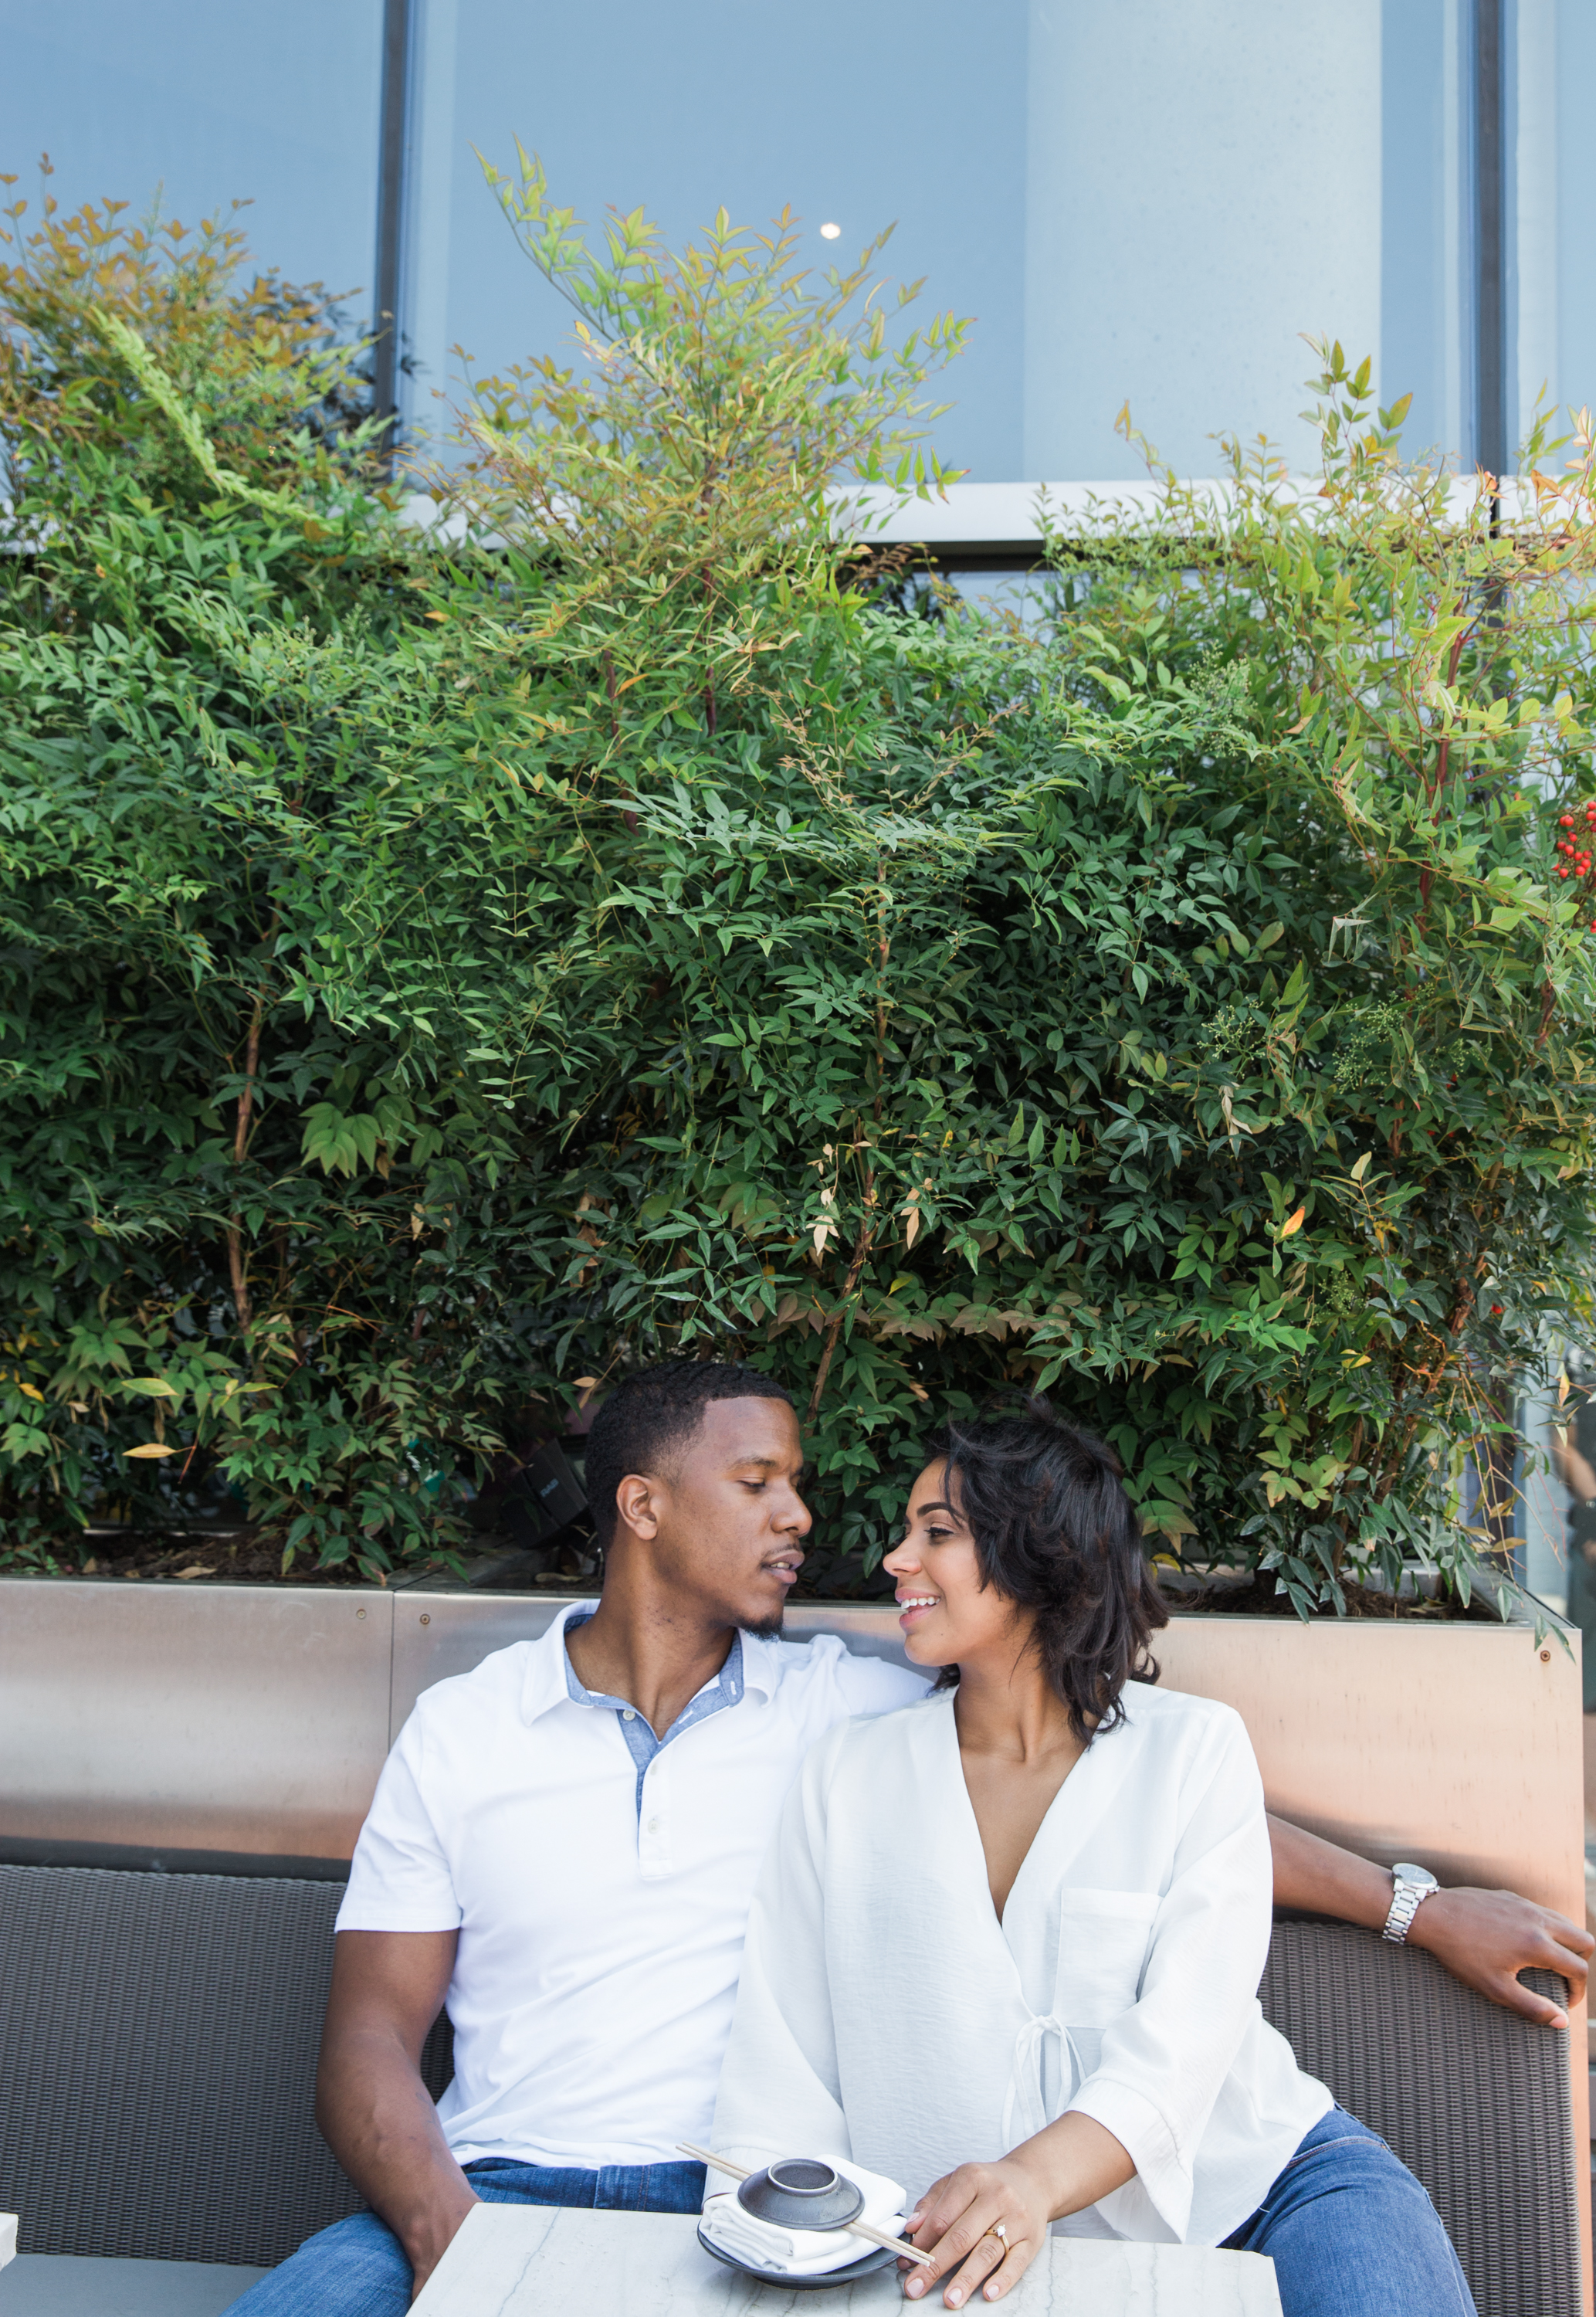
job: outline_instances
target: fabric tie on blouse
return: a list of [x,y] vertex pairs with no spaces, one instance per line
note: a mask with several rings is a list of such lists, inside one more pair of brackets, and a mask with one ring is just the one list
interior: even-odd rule
[[[1011,2078],[1005,2096],[1001,2129],[1004,2153],[1042,2130],[1064,2112],[1086,2075],[1082,2055],[1068,2025],[1054,2015],[1030,2015],[1016,2035]],[[1061,2064],[1067,2056],[1069,2082],[1061,2091],[1056,2111],[1049,2115],[1044,2083],[1046,2037],[1052,2033],[1061,2039]],[[1016,2117],[1025,2127],[1016,2134]]]

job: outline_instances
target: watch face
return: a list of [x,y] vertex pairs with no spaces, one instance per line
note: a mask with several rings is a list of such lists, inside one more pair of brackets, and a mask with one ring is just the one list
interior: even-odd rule
[[1398,1881],[1418,1885],[1426,1890],[1435,1889],[1440,1887],[1436,1877],[1428,1870],[1413,1863],[1396,1863],[1390,1871]]

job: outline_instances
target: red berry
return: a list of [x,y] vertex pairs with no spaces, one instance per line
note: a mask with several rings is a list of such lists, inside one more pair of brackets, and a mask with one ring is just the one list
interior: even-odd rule
[[1491,1316],[1501,1316],[1503,1308],[1499,1304],[1493,1304],[1491,1308]]
[[1560,825],[1565,828],[1570,828],[1574,825],[1573,816],[1568,814],[1561,816]]
[[1565,866],[1559,869],[1558,875],[1560,879],[1566,879],[1569,875],[1571,871]]

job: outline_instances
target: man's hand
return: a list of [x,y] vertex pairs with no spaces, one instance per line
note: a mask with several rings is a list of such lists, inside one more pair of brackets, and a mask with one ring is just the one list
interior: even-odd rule
[[339,1932],[317,2074],[316,2121],[343,2169],[398,2239],[413,2268],[413,2301],[420,2293],[477,2197],[449,2148],[419,2071],[420,2052],[450,1982],[458,1933]]
[[[1492,1999],[1542,2025],[1566,2029],[1567,2011],[1521,1984],[1516,1974],[1531,1966],[1550,1970],[1568,1981],[1572,2003],[1584,1995],[1589,1959],[1596,1942],[1582,1927],[1514,1893],[1459,1887],[1434,1892],[1420,1904],[1408,1936],[1410,1944],[1428,1948],[1458,1978]],[[1269,1823],[1274,1858],[1274,1898],[1278,1905],[1382,1929],[1389,1910],[1394,1887],[1389,1871],[1271,1815]]]
[[1558,2029],[1568,2026],[1567,2012],[1558,2004],[1524,1985],[1516,1974],[1533,1966],[1558,1974],[1569,1982],[1569,2002],[1577,2002],[1585,1991],[1589,1960],[1596,1946],[1596,1939],[1559,1914],[1509,1892],[1459,1887],[1435,1891],[1418,1908],[1407,1941],[1435,1955],[1456,1976],[1493,2000],[1539,2024]]

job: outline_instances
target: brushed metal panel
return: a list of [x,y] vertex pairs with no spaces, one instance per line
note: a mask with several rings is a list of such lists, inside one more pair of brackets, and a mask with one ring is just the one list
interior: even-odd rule
[[488,1655],[522,1641],[539,1638],[573,1596],[425,1592],[399,1592],[394,1598],[393,1653],[389,1742],[396,1737],[422,1691],[444,1679],[468,1671]]
[[1553,1637],[1538,1651],[1529,1625],[1324,1623],[1179,1615],[1154,1641],[1164,1686],[1225,1700],[1242,1714],[1257,1753],[1271,1807],[1285,1817],[1386,1863],[1411,1856],[1448,1881],[1504,1885],[1583,1919],[1583,1723],[1578,1633],[1570,1632],[1572,1655]]
[[350,1855],[388,1746],[394,1597],[379,1590],[158,1585],[28,1579],[0,1580],[0,1835],[344,1859]]
[[[490,1653],[521,1641],[541,1637],[560,1610],[577,1598],[591,1601],[593,1597],[417,1592],[395,1597],[391,1735],[396,1736],[422,1691],[437,1682],[469,1670]],[[855,1652],[907,1664],[895,1608],[869,1606],[799,1604],[787,1611],[784,1637],[800,1643],[821,1633],[839,1633]]]
[[908,1667],[897,1612],[891,1605],[835,1604],[796,1604],[787,1610],[783,1637],[799,1642],[820,1633],[841,1634],[853,1653],[880,1658]]
[[[1583,1908],[1583,1722],[1577,1634],[1571,1632],[1572,1656],[1551,1639],[1544,1660],[1527,1625],[1297,1622],[1177,1614],[1155,1642],[1164,1685],[1224,1700],[1242,1713],[1258,1756],[1271,1809],[1385,1863],[1412,1856],[1449,1881],[1506,1884],[1582,1919]],[[392,1725],[395,1734],[421,1691],[515,1641],[539,1637],[570,1597],[416,1593],[395,1598]],[[783,1630],[793,1641],[836,1632],[856,1651],[907,1664],[891,1605],[793,1605]]]

